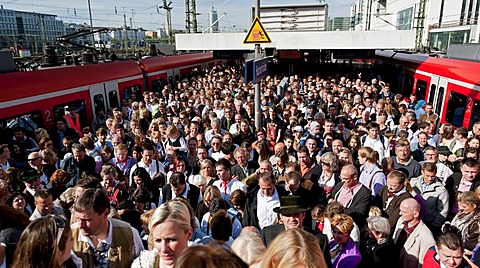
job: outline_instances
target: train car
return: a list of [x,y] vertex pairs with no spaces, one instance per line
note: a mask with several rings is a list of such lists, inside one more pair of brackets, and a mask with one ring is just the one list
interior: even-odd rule
[[155,58],[149,58],[140,60],[140,66],[145,74],[145,78],[148,89],[155,92],[160,92],[167,84],[172,85],[182,80],[196,71],[200,71],[205,68],[210,67],[220,62],[213,59],[213,55],[213,52],[203,53],[182,55],[165,58],[160,61]]
[[458,127],[462,126],[467,128],[471,128],[475,122],[480,121],[480,63],[469,61],[452,59],[432,57],[425,55],[419,55],[389,51],[376,51],[377,58],[384,64],[394,68],[385,68],[389,72],[395,76],[394,81],[402,95],[406,97],[412,92],[416,93],[418,99],[422,99],[433,104],[434,112],[440,115],[441,119],[440,123],[450,123]]
[[122,100],[138,97],[146,90],[160,91],[167,83],[172,85],[188,72],[196,68],[201,68],[215,61],[212,53],[198,53],[166,57],[154,57],[137,61],[126,61],[78,66],[61,67],[29,72],[0,74],[0,140],[9,135],[12,128],[18,125],[23,126],[32,131],[37,128],[41,127],[51,131],[55,129],[55,120],[64,115],[66,106],[75,106],[80,116],[80,122],[82,126],[88,126],[95,116],[96,109],[103,109],[121,107]]

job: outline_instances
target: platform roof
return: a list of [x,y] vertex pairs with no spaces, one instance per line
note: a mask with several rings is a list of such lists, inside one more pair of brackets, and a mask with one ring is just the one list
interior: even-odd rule
[[[410,30],[400,31],[322,31],[296,32],[285,31],[279,32],[267,32],[272,40],[272,44],[262,44],[262,47],[274,47],[277,49],[289,50],[296,49],[403,49],[413,49],[415,45],[415,30]],[[254,50],[254,44],[242,44],[247,33],[208,33],[202,34],[175,34],[176,50],[182,51],[187,50]]]

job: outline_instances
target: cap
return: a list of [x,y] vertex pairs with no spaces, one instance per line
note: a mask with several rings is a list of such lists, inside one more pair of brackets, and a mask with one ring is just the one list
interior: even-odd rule
[[310,130],[311,131],[317,127],[320,127],[320,124],[318,122],[314,121],[310,124],[309,128]]
[[303,134],[303,128],[300,126],[298,125],[294,127],[293,130],[295,132],[302,132]]
[[195,122],[201,123],[201,118],[197,116],[192,119],[191,120],[192,122],[196,121]]
[[35,180],[40,178],[42,174],[43,173],[34,169],[29,169],[25,171],[24,171],[21,176],[20,180],[26,182],[31,182],[35,181]]

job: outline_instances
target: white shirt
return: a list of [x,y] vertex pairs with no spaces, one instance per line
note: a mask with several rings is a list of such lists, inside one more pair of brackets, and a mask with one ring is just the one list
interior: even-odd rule
[[236,179],[232,178],[225,189],[222,183],[222,180],[218,180],[213,183],[213,186],[216,186],[220,191],[223,199],[231,206],[233,204],[231,204],[229,199],[232,192],[238,189],[243,190],[246,194],[247,190],[246,185],[242,182]]
[[[376,139],[372,139],[367,135],[365,136],[365,140],[362,145],[363,146],[372,148],[373,150],[378,152],[379,156],[378,162],[379,161],[380,163],[382,159],[386,157],[390,157],[389,142],[387,137],[384,137],[384,140],[383,145],[378,134]],[[362,136],[361,140],[363,140]]]
[[154,158],[149,166],[143,162],[143,160],[133,166],[130,171],[130,182],[129,186],[133,184],[133,173],[137,168],[138,167],[142,167],[146,169],[152,179],[157,173],[161,173],[165,175],[166,175],[164,165],[160,162],[156,160],[155,161]]
[[274,192],[272,196],[266,196],[262,194],[261,190],[258,191],[257,196],[257,216],[259,224],[260,230],[267,226],[273,225],[277,217],[277,213],[273,212],[273,209],[280,206],[280,201],[277,190],[274,187]]

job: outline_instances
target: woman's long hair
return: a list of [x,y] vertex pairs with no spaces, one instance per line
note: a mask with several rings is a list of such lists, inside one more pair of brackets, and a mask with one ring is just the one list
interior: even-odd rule
[[[42,268],[60,268],[59,257],[60,251],[65,250],[67,242],[70,237],[71,231],[69,223],[67,221],[56,216],[47,216],[35,220],[25,229],[17,245],[15,252],[16,259],[14,261],[12,267],[17,268],[29,267]],[[57,238],[60,231],[61,233],[60,239],[57,242]]]

